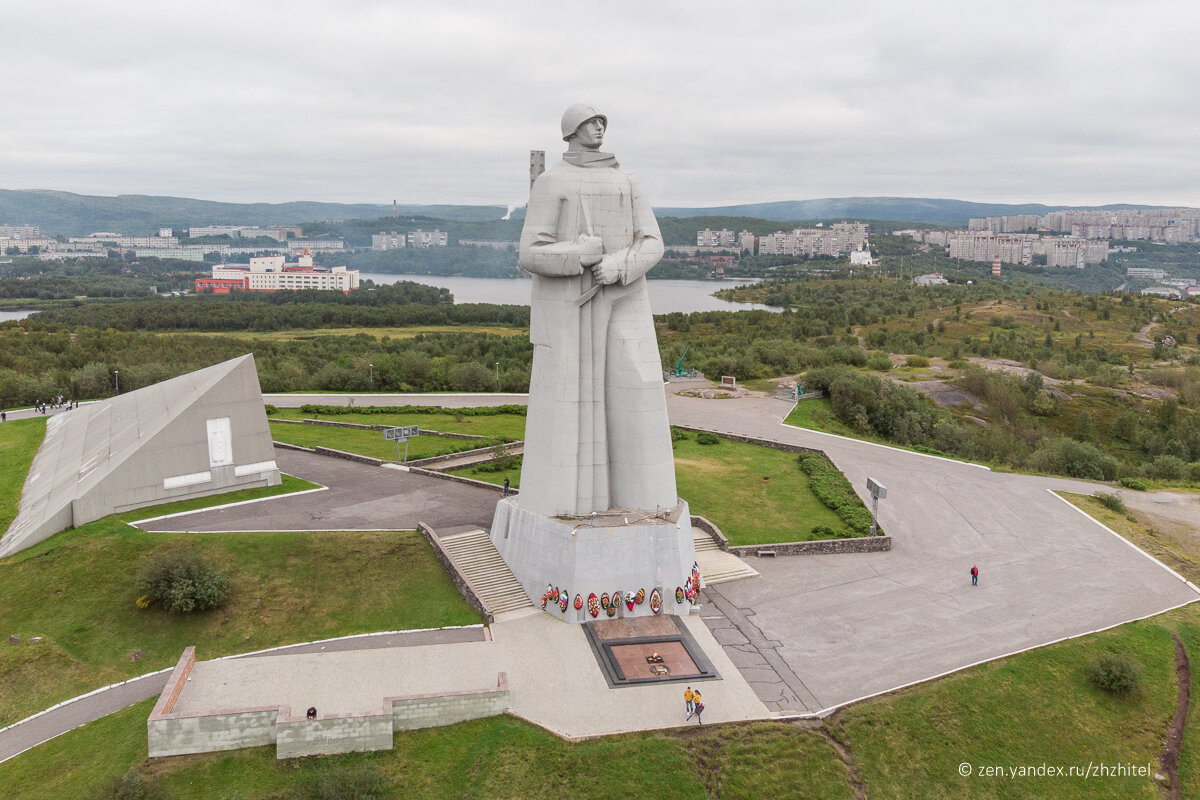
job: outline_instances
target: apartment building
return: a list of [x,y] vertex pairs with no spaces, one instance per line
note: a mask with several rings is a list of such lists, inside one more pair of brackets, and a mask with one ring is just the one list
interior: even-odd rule
[[301,256],[295,263],[287,264],[284,255],[251,258],[249,264],[222,264],[213,267],[211,278],[196,279],[196,292],[205,291],[215,293],[228,293],[235,290],[260,291],[298,290],[302,289],[335,290],[348,292],[359,288],[359,271],[340,266],[331,268],[314,266],[312,256]]
[[406,248],[407,236],[403,233],[396,233],[380,232],[382,233],[372,235],[372,251],[383,251]]
[[426,248],[436,246],[444,247],[448,245],[448,234],[436,229],[432,231],[415,230],[407,233],[407,247]]

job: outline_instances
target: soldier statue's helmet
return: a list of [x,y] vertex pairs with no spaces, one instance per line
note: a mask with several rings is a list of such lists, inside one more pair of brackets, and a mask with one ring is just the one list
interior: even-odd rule
[[567,108],[563,115],[561,123],[562,137],[564,141],[569,140],[583,123],[595,118],[601,119],[607,129],[607,117],[591,104],[574,104]]

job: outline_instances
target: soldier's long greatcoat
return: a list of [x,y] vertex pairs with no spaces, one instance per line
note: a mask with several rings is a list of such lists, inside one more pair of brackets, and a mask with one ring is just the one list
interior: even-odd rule
[[[651,511],[675,507],[677,496],[661,366],[644,274],[660,260],[664,250],[659,226],[634,176],[621,170],[613,158],[603,157],[581,166],[564,160],[543,173],[533,186],[521,238],[519,264],[533,275],[530,336],[534,352],[519,506],[544,515],[579,515],[614,509]],[[595,284],[591,271],[580,264],[579,234],[600,236],[606,256],[618,259],[621,279],[578,303]]]

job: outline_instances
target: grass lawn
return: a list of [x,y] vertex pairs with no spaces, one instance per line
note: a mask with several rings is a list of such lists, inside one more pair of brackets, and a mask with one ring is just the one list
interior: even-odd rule
[[0,535],[6,530],[17,514],[22,488],[31,463],[44,436],[46,424],[46,417],[8,421],[0,425]]
[[820,502],[811,492],[807,475],[800,469],[796,454],[765,447],[720,439],[716,445],[698,445],[695,434],[688,431],[686,439],[675,442],[676,477],[679,495],[688,501],[692,513],[708,518],[716,524],[734,545],[800,541],[830,537],[812,533],[813,527],[821,525],[832,528],[836,538],[856,536],[835,513]]
[[[487,437],[486,441],[420,435],[408,441],[408,458],[412,460],[478,448],[505,441],[516,441],[524,438],[525,416],[509,414],[469,416],[448,413],[418,414],[316,414],[294,409],[276,409],[271,416],[278,419],[321,419],[359,424],[400,426],[415,425],[440,432],[463,433]],[[396,443],[383,439],[381,431],[327,426],[274,423],[270,425],[274,440],[308,447],[321,446],[358,453],[387,460],[397,460]]]
[[[675,467],[678,495],[688,501],[691,512],[713,521],[734,545],[775,543],[830,538],[826,535],[811,533],[814,527],[823,525],[833,529],[836,539],[858,536],[834,512],[822,504],[811,492],[808,477],[799,467],[796,455],[771,448],[721,439],[717,445],[699,445],[695,433],[687,432],[687,439],[675,442]],[[508,475],[512,487],[519,488],[520,465],[519,458],[514,466],[504,471],[488,471],[481,467],[453,470],[454,474],[500,485]]]
[[467,434],[497,439],[520,440],[524,438],[526,416],[517,414],[490,414],[474,415],[458,414],[453,411],[422,413],[363,413],[359,412],[327,414],[306,411],[296,408],[277,408],[269,415],[273,418],[297,420],[315,419],[358,424],[399,426],[418,425],[422,428],[442,432]]
[[[820,798],[854,800],[841,767],[824,739],[783,723],[759,723],[671,732],[614,736],[574,743],[565,742],[528,723],[504,716],[394,735],[393,751],[278,761],[272,747],[146,761],[146,719],[154,704],[149,700],[60,737],[0,766],[0,784],[30,800],[85,796],[110,778],[132,769],[154,783],[168,800],[261,799],[291,797],[290,788],[315,776],[357,771],[367,764],[380,770],[392,786],[394,798],[567,798],[656,797],[691,800],[714,797],[718,786],[721,798]],[[72,769],[60,768],[67,759]]]
[[[0,631],[22,637],[43,636],[42,644],[0,645],[0,728],[62,700],[112,682],[173,665],[186,645],[195,645],[202,659],[289,643],[372,631],[478,623],[480,619],[466,605],[422,538],[416,533],[289,533],[153,534],[134,529],[112,516],[64,533],[0,561]],[[165,546],[190,546],[231,575],[232,594],[225,606],[214,611],[182,616],[135,608],[134,575],[155,550]]]
[[[391,461],[397,461],[397,449],[395,441],[383,439],[382,431],[317,425],[300,425],[272,422],[270,426],[272,438],[276,441],[307,447],[321,446]],[[495,440],[482,441],[428,436],[419,436],[408,441],[408,459],[413,460],[462,451],[495,444]],[[400,459],[404,459],[404,444],[400,443]]]
[[[1152,777],[1109,777],[1086,780],[1076,777],[979,777],[979,766],[1017,767],[1042,765],[1137,764],[1157,772],[1167,725],[1174,712],[1177,686],[1171,628],[1193,626],[1197,614],[1175,612],[1171,615],[1025,653],[856,706],[844,712],[841,728],[874,800],[925,800],[929,798],[1143,798],[1153,800],[1159,796]],[[1141,690],[1127,697],[1114,696],[1095,687],[1086,676],[1088,660],[1105,651],[1126,653],[1142,668]],[[963,762],[971,765],[975,774],[965,778],[957,771]],[[1191,658],[1200,655],[1192,635]]]
[[799,402],[784,420],[785,424],[830,433],[857,438],[863,438],[834,417],[829,398],[815,398]]
[[519,455],[513,457],[508,467],[500,470],[489,469],[489,465],[482,465],[454,470],[448,470],[447,473],[495,484],[502,485],[506,477],[510,480],[510,488],[519,488],[522,459]]

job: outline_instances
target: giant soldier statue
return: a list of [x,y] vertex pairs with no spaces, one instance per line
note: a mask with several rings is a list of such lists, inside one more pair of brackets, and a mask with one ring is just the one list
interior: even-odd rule
[[[516,576],[536,601],[546,589],[575,592],[583,597],[621,587],[621,593],[659,588],[666,607],[676,612],[675,590],[687,582],[694,556],[687,505],[677,498],[662,371],[646,286],[646,273],[660,260],[664,249],[658,224],[635,176],[621,170],[614,156],[600,150],[609,120],[592,105],[576,104],[566,110],[560,127],[568,148],[562,159],[533,184],[520,244],[519,264],[533,275],[530,337],[534,350],[520,494],[499,503],[490,536]],[[562,612],[570,621],[585,621],[586,609]],[[652,613],[640,603],[622,614]]]

